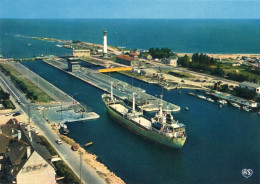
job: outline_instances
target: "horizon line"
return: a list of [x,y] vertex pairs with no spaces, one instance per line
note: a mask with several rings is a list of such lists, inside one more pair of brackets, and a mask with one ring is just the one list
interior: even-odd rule
[[52,18],[54,17],[50,18],[22,18],[0,17],[0,19],[10,19],[27,20],[42,20],[51,19],[55,20],[73,19],[78,20],[83,19],[81,20],[86,19],[103,20],[257,20],[259,19],[260,21],[260,17],[258,18]]

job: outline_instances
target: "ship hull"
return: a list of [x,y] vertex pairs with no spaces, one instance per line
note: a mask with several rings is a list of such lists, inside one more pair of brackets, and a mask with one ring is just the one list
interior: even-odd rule
[[147,139],[160,144],[173,148],[177,149],[181,149],[183,146],[186,140],[186,136],[181,138],[171,138],[161,135],[158,133],[154,131],[143,128],[133,123],[129,120],[123,117],[118,113],[111,108],[106,104],[109,114],[118,122],[137,134],[142,136]]

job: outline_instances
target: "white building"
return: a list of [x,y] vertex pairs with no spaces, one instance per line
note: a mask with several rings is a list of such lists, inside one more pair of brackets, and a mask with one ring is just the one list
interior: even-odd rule
[[162,62],[164,64],[165,64],[169,65],[173,67],[177,67],[177,63],[178,57],[169,57],[171,58],[166,58],[162,59],[161,63]]
[[80,49],[73,49],[73,56],[76,57],[90,57],[90,50],[86,49],[78,50]]
[[243,88],[248,88],[249,90],[253,90],[254,91],[258,94],[260,94],[260,85],[255,83],[247,82],[245,81],[239,84],[239,86]]

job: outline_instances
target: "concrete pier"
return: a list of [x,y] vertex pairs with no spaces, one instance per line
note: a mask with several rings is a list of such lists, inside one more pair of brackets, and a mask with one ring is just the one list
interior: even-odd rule
[[[81,67],[79,72],[69,72],[65,69],[67,69],[67,62],[53,59],[48,59],[50,60],[44,60],[46,63],[51,65],[75,77],[96,87],[108,93],[110,93],[111,89],[110,91],[111,81],[114,85],[114,89],[113,90],[116,97],[132,101],[132,90],[133,92],[134,90],[137,95],[136,100],[137,105],[141,108],[144,104],[147,107],[142,109],[149,111],[154,111],[158,110],[158,104],[159,106],[161,100],[158,98],[148,94],[144,90],[140,88],[134,87],[124,82],[110,77],[97,71],[93,70],[83,67]],[[163,105],[163,108],[173,111],[179,111],[180,107],[164,100],[162,101]]]

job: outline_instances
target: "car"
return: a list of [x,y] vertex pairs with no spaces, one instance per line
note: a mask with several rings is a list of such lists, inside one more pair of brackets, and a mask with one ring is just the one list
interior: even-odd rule
[[13,118],[15,116],[18,116],[22,114],[19,112],[17,112],[13,114]]
[[36,108],[38,109],[36,110],[42,110],[46,108],[42,106],[40,106]]
[[76,151],[80,148],[76,145],[72,145],[71,149],[74,151]]
[[11,114],[12,113],[9,113],[5,114],[5,116],[10,116]]
[[59,139],[57,139],[56,142],[58,145],[62,144],[62,141]]

